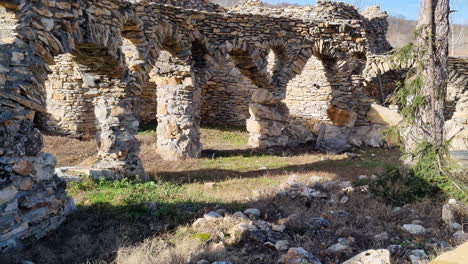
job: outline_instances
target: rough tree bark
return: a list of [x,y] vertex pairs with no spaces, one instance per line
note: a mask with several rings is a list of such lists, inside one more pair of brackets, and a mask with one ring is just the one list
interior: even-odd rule
[[420,51],[418,60],[423,63],[423,67],[421,75],[423,81],[422,88],[422,94],[424,98],[424,104],[416,113],[415,123],[409,127],[405,143],[407,151],[412,152],[419,143],[426,141],[441,150],[444,146],[444,127],[445,121],[444,116],[445,98],[446,98],[448,74],[449,20],[449,0],[422,0],[422,4],[418,26],[417,48]]

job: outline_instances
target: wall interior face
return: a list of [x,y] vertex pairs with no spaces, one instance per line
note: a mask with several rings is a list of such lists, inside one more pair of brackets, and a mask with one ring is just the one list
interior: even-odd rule
[[[362,138],[375,131],[366,115],[376,93],[365,94],[365,88],[374,90],[376,77],[392,70],[385,55],[391,48],[385,38],[387,14],[374,7],[360,12],[351,5],[329,1],[318,1],[316,6],[279,8],[265,8],[259,0],[247,0],[229,10],[203,0],[157,0],[153,1],[93,0],[72,1],[26,0],[0,0],[0,254],[40,238],[59,226],[74,208],[73,200],[66,195],[66,183],[55,174],[56,158],[42,151],[42,136],[37,127],[62,135],[84,138],[95,136],[98,144],[98,160],[92,169],[109,179],[134,178],[147,180],[139,155],[139,143],[136,137],[140,123],[158,123],[158,149],[163,158],[171,160],[200,157],[202,149],[200,138],[200,123],[216,125],[245,125],[250,134],[249,144],[254,148],[293,147],[314,142],[317,136],[294,118],[328,120],[340,129],[361,133]],[[466,132],[467,84],[467,60],[451,60],[450,100],[451,132],[463,127]]]
[[328,105],[332,98],[332,91],[331,86],[326,74],[326,71],[320,59],[312,56],[308,61],[301,74],[292,79],[288,84],[285,102],[289,109],[292,116],[299,119],[310,120],[329,120],[327,113]]

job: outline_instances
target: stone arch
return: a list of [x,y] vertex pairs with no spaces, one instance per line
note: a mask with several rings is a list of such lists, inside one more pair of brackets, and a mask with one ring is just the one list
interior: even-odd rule
[[[53,6],[48,6],[49,1],[34,1],[18,6],[18,1],[9,1],[6,12],[16,18],[11,31],[11,39],[5,42],[0,39],[0,156],[13,162],[9,164],[0,163],[0,192],[6,191],[11,194],[11,212],[7,213],[18,220],[11,223],[0,242],[0,252],[19,246],[23,239],[39,238],[62,223],[67,215],[73,207],[73,201],[65,195],[66,183],[55,174],[56,159],[51,155],[42,152],[42,136],[34,124],[34,115],[47,112],[45,85],[53,67],[62,56],[69,56],[80,68],[80,72],[88,77],[88,73],[93,72],[101,77],[98,79],[88,80],[100,89],[95,104],[95,113],[101,129],[99,137],[100,145],[98,162],[92,171],[107,172],[99,175],[113,178],[130,177],[145,179],[143,167],[138,157],[139,146],[134,136],[138,128],[138,120],[135,112],[138,104],[139,80],[126,66],[122,50],[121,29],[117,13],[104,5],[109,3],[74,1],[70,2],[53,2]],[[5,1],[0,1],[0,13],[4,11]],[[29,205],[23,201],[33,201]]]
[[330,84],[331,90],[330,99],[327,109],[327,117],[334,125],[352,127],[356,125],[364,125],[368,124],[366,115],[370,106],[369,99],[364,92],[364,79],[361,75],[365,68],[367,59],[366,55],[363,51],[363,46],[359,45],[349,50],[344,50],[338,49],[334,43],[323,41],[321,39],[312,43],[312,54],[321,60],[325,70],[325,75]]
[[[29,10],[16,10],[16,15],[25,21],[17,36],[28,45],[18,45],[9,49],[25,54],[22,64],[29,65],[32,70],[10,85],[11,89],[28,87],[28,93],[22,96],[39,104],[42,109],[32,109],[38,112],[45,112],[46,99],[45,84],[51,70],[48,65],[52,66],[65,54],[70,54],[69,58],[78,65],[86,83],[90,83],[97,88],[98,94],[94,103],[98,126],[100,128],[98,137],[99,153],[98,162],[95,166],[100,169],[114,171],[113,176],[118,178],[126,176],[145,177],[142,165],[138,157],[139,147],[135,137],[138,127],[138,121],[135,115],[138,105],[139,81],[131,73],[125,64],[125,57],[121,50],[122,43],[121,34],[122,26],[117,23],[113,25],[105,24],[102,20],[113,21],[119,21],[113,17],[117,15],[108,9],[99,9],[103,6],[96,7],[95,12],[87,15],[84,20],[74,19],[73,12],[81,7],[77,4],[69,4],[65,3],[56,8],[61,10],[61,17],[44,18],[43,16],[53,12],[60,13],[52,8],[44,9],[43,3],[39,1],[33,4],[24,6],[23,9],[36,8]],[[32,13],[30,17],[22,18],[26,13]],[[14,64],[9,65],[14,69],[19,68]]]
[[268,43],[263,43],[261,47],[255,45],[242,40],[235,40],[231,43],[228,43],[227,47],[227,51],[228,55],[227,59],[232,59],[235,65],[243,75],[249,78],[252,82],[255,85],[259,88],[266,89],[271,89],[271,85],[272,79],[267,70],[267,66],[268,62],[266,58],[268,57],[269,50]]

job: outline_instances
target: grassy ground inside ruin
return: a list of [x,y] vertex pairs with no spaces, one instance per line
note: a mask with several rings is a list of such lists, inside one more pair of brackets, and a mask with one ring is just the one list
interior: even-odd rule
[[[314,206],[305,208],[303,202],[278,200],[274,194],[281,188],[291,175],[296,175],[298,181],[308,182],[314,175],[322,182],[333,180],[345,180],[356,181],[359,176],[378,174],[388,167],[399,166],[400,152],[396,149],[366,149],[357,151],[358,157],[351,158],[346,155],[329,155],[317,153],[308,148],[259,152],[247,148],[248,134],[241,129],[202,128],[202,140],[205,150],[201,159],[174,162],[162,160],[156,150],[156,132],[152,129],[142,130],[137,137],[142,142],[141,155],[145,168],[153,180],[144,184],[125,180],[114,182],[95,182],[88,180],[78,183],[70,183],[67,189],[78,205],[79,211],[69,217],[61,227],[14,257],[21,260],[32,260],[37,263],[187,263],[187,257],[197,251],[209,259],[230,260],[236,263],[275,263],[279,253],[257,249],[256,254],[238,245],[233,245],[227,252],[221,254],[214,243],[207,246],[207,240],[212,241],[213,232],[224,232],[229,223],[222,223],[207,230],[194,230],[190,224],[205,213],[221,207],[230,213],[252,207],[260,208],[264,212],[279,210],[288,214],[297,214],[302,217],[319,216],[322,210],[345,210],[353,214],[353,219],[336,222],[336,230],[351,229],[372,234],[390,230],[398,234],[398,226],[418,219],[429,222],[427,226],[440,231],[440,213],[437,205],[428,200],[412,204],[409,208],[418,208],[419,215],[410,214],[397,216],[392,215],[392,207],[378,199],[371,199],[366,195],[356,195],[349,204],[332,207]],[[58,157],[58,166],[91,165],[96,154],[95,142],[45,136],[45,150]],[[320,234],[321,240],[312,239],[311,234],[298,232],[293,234],[295,244],[308,248],[320,249],[334,242],[330,234]],[[400,238],[408,243],[426,243],[430,237],[419,237],[412,239]],[[361,236],[363,249],[387,246],[374,244]],[[365,218],[371,215],[375,219],[368,228]],[[340,259],[323,256],[330,263],[338,263]],[[447,233],[442,230],[438,236],[446,238]]]

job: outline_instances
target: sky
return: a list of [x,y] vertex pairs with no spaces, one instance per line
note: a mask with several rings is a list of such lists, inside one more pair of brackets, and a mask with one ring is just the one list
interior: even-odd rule
[[[419,8],[422,0],[360,0],[343,0],[343,2],[353,3],[354,2],[363,2],[366,6],[373,5],[380,5],[383,10],[387,11],[390,15],[395,16],[403,16],[408,19],[415,20],[417,19],[419,12]],[[459,11],[455,15],[456,23],[461,23],[468,24],[468,0],[451,0],[455,10]],[[316,0],[264,0],[264,2],[273,3],[284,2],[295,3],[305,5],[311,5],[315,4]]]

